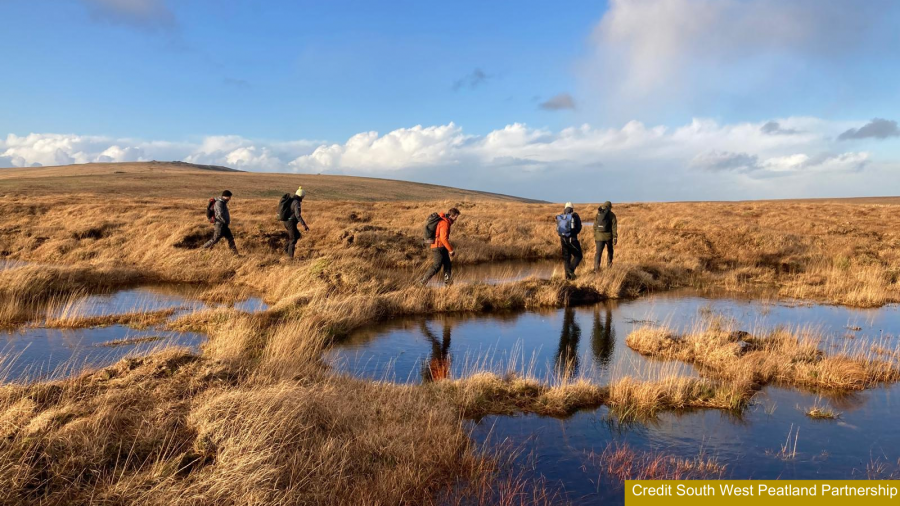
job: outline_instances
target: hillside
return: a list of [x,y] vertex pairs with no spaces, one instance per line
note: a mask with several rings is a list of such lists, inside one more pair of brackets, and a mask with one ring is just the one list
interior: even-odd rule
[[6,169],[0,170],[0,194],[52,195],[62,192],[74,194],[185,198],[201,198],[216,194],[224,189],[230,189],[238,198],[255,198],[274,197],[295,190],[300,184],[306,188],[310,197],[319,200],[373,201],[496,200],[525,203],[538,201],[511,196],[421,183],[374,178],[348,176],[244,172],[218,166],[188,164],[183,162],[134,162],[130,163],[88,164],[51,167]]

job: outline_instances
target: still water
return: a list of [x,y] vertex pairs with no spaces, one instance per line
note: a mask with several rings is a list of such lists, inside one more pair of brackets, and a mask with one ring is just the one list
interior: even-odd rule
[[[450,377],[461,377],[481,370],[525,372],[554,382],[561,373],[582,375],[602,385],[625,374],[649,379],[670,374],[695,375],[690,365],[647,360],[625,346],[626,335],[637,326],[665,324],[682,331],[713,315],[729,319],[736,328],[753,332],[781,326],[812,328],[826,337],[823,347],[879,347],[897,350],[900,331],[900,310],[893,306],[871,311],[843,307],[779,303],[674,293],[587,307],[530,312],[400,319],[356,332],[335,346],[327,358],[336,369],[365,378],[412,383],[431,380],[436,362],[444,365]],[[729,478],[867,478],[867,470],[876,463],[887,463],[895,469],[900,458],[900,431],[896,427],[900,413],[900,389],[895,386],[840,396],[821,395],[770,386],[758,394],[749,410],[739,415],[712,410],[662,414],[654,421],[621,425],[605,409],[581,412],[565,420],[535,416],[493,416],[471,423],[473,437],[480,443],[517,448],[521,467],[532,475],[545,477],[577,504],[622,503],[622,485],[604,474],[590,457],[611,445],[626,444],[635,449],[692,458],[702,454],[716,458]],[[811,420],[804,411],[815,404],[831,407],[841,414],[838,420]],[[789,436],[797,451],[789,458],[777,455]]]

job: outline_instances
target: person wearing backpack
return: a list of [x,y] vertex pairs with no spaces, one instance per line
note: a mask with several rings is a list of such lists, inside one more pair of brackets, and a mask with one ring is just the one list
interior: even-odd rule
[[230,229],[230,214],[227,206],[233,194],[228,190],[224,190],[220,197],[214,199],[207,208],[207,216],[214,225],[214,233],[212,239],[203,245],[203,249],[210,249],[224,237],[227,241],[230,248],[235,255],[239,255],[236,247],[233,235]]
[[301,237],[298,224],[304,226],[304,231],[308,232],[309,228],[302,217],[302,200],[306,193],[302,186],[297,189],[294,195],[286,194],[281,198],[279,205],[279,218],[284,225],[288,233],[288,238],[284,250],[289,258],[293,258],[296,244]]
[[596,249],[595,254],[593,270],[596,273],[599,269],[603,250],[607,248],[607,266],[611,266],[613,261],[614,253],[614,247],[617,243],[617,220],[615,215],[611,210],[611,202],[608,201],[598,208],[598,212],[594,222],[594,237]]
[[450,285],[452,280],[452,258],[455,257],[455,252],[449,240],[451,225],[459,218],[460,212],[457,208],[452,208],[446,213],[431,214],[426,222],[425,231],[426,245],[430,239],[430,247],[434,264],[420,281],[421,285],[425,286],[433,276],[443,269],[443,276],[445,285]]
[[562,255],[564,262],[565,274],[567,280],[575,280],[575,271],[583,258],[582,248],[578,239],[578,235],[582,229],[582,223],[579,215],[575,213],[571,202],[566,202],[563,214],[556,215],[557,227],[557,232],[560,238]]

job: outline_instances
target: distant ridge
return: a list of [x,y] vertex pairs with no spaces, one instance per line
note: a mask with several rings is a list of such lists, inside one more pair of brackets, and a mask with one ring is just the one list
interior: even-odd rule
[[195,164],[184,162],[149,161],[145,162],[93,163],[76,165],[2,169],[0,173],[0,194],[47,195],[51,194],[120,195],[154,198],[207,198],[229,188],[237,198],[275,198],[295,191],[298,186],[304,186],[310,200],[375,202],[384,201],[448,201],[487,200],[526,203],[544,203],[542,201],[501,194],[407,181],[365,177],[328,175],[249,172],[222,166]]

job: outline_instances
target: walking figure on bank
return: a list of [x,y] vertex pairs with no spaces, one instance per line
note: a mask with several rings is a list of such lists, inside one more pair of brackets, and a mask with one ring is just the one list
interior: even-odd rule
[[302,216],[302,201],[306,193],[302,186],[296,190],[295,195],[285,194],[281,199],[279,205],[279,217],[288,233],[288,238],[284,250],[286,254],[289,258],[294,258],[296,244],[301,237],[301,234],[298,228],[298,224],[303,226],[305,232],[310,230]]
[[203,249],[210,249],[223,238],[227,240],[229,247],[236,256],[238,252],[230,226],[230,214],[228,208],[228,204],[233,194],[228,190],[224,190],[220,197],[211,200],[207,208],[207,217],[214,225],[214,232],[213,236],[208,242],[203,245]]
[[611,266],[614,258],[614,248],[617,244],[617,221],[616,216],[611,210],[611,202],[608,201],[598,208],[598,212],[594,222],[594,238],[596,246],[593,271],[598,272],[604,248],[607,249],[607,267]]
[[563,214],[556,215],[557,227],[557,231],[560,238],[562,258],[563,258],[566,278],[568,280],[575,280],[575,271],[583,258],[583,254],[581,245],[578,239],[578,235],[582,229],[582,223],[579,215],[574,211],[572,202],[566,202]]
[[425,243],[430,245],[433,262],[432,266],[426,274],[420,281],[421,285],[425,286],[433,276],[443,269],[443,277],[445,285],[450,285],[452,281],[452,259],[456,255],[449,239],[451,226],[458,218],[461,212],[456,208],[452,208],[446,213],[433,213],[428,217],[425,227]]

